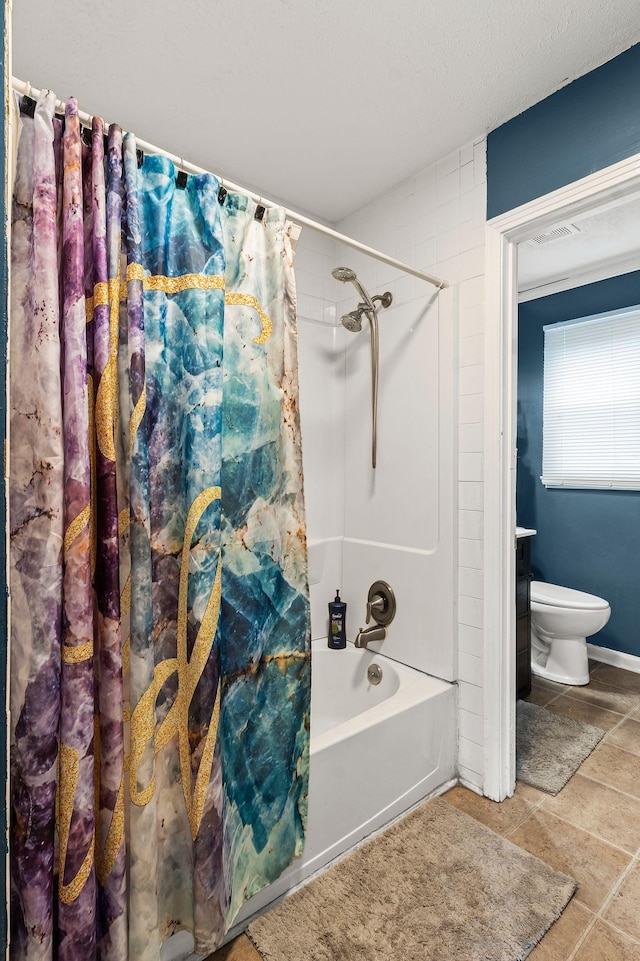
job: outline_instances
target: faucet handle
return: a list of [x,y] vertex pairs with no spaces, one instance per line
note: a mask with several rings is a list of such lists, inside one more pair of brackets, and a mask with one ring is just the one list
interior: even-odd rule
[[383,580],[377,580],[369,588],[366,607],[366,620],[367,624],[373,619],[377,625],[386,627],[390,624],[394,617],[396,612],[396,599],[393,590],[387,582]]
[[369,624],[371,620],[373,612],[380,612],[384,611],[386,600],[381,594],[375,594],[367,600],[366,607],[366,623]]

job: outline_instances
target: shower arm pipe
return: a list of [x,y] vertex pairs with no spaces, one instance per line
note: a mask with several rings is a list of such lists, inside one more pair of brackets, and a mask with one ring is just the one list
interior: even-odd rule
[[[305,227],[331,238],[359,252],[408,274],[412,275],[440,289],[444,289],[449,286],[448,282],[418,269],[354,239],[291,209],[284,207],[287,219],[300,226]],[[144,152],[163,156],[172,161],[176,167],[190,174],[210,174],[212,173],[187,161],[180,157],[136,137],[136,146]],[[267,199],[243,186],[234,183],[214,173],[214,175],[227,190],[244,194],[264,207],[283,207],[281,203]],[[41,91],[33,87],[30,82],[12,77],[12,87],[18,93],[37,100]],[[85,125],[91,126],[93,116],[83,111],[78,111],[79,121]],[[56,100],[56,110],[64,110],[64,102]],[[105,133],[110,125],[105,124]]]

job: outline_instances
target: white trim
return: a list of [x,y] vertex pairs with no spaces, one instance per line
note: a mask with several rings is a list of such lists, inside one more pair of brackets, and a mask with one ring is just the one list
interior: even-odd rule
[[[517,312],[516,269],[515,249],[497,231],[486,229],[486,274],[497,282],[487,288],[485,343],[484,526],[484,694],[485,712],[484,735],[484,794],[498,802],[513,794],[515,783],[515,712],[508,706],[515,703],[515,645],[499,643],[500,638],[515,636],[515,445],[504,441],[515,429],[513,397],[515,365],[513,337],[505,326],[491,320],[504,314],[509,317]],[[503,603],[488,603],[489,598],[506,599]]]
[[554,225],[560,211],[571,210],[572,214],[583,213],[596,207],[600,208],[611,202],[626,199],[640,191],[638,176],[640,169],[640,153],[615,164],[498,216],[488,221],[487,227],[500,233],[516,244],[533,236],[541,228]]
[[514,638],[515,580],[514,573],[516,402],[517,355],[517,244],[556,223],[605,204],[640,195],[640,153],[492,219],[486,226],[486,264],[487,326],[485,334],[484,511],[485,515],[484,576],[485,740],[485,770],[484,795],[500,801],[513,793],[515,782],[515,717]]
[[481,797],[483,796],[482,790],[474,783],[464,777],[459,776],[459,784],[469,790]]
[[587,642],[588,655],[590,659],[636,673],[640,674],[640,657],[635,655],[617,651],[593,644]]

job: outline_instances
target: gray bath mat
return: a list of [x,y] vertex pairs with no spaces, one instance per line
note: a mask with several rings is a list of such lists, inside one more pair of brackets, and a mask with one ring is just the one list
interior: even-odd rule
[[563,910],[576,888],[574,882],[443,800],[430,800],[252,923],[246,931],[265,961],[520,961],[526,957]]
[[605,732],[601,729],[578,720],[552,711],[533,703],[518,700],[516,714],[516,779],[555,796],[572,776],[604,736]]

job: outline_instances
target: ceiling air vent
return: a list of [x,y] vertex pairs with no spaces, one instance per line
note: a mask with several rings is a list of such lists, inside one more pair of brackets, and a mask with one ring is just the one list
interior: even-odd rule
[[536,247],[555,241],[580,232],[579,228],[573,224],[565,223],[556,226],[546,232],[537,235],[531,238],[528,242],[529,245]]

